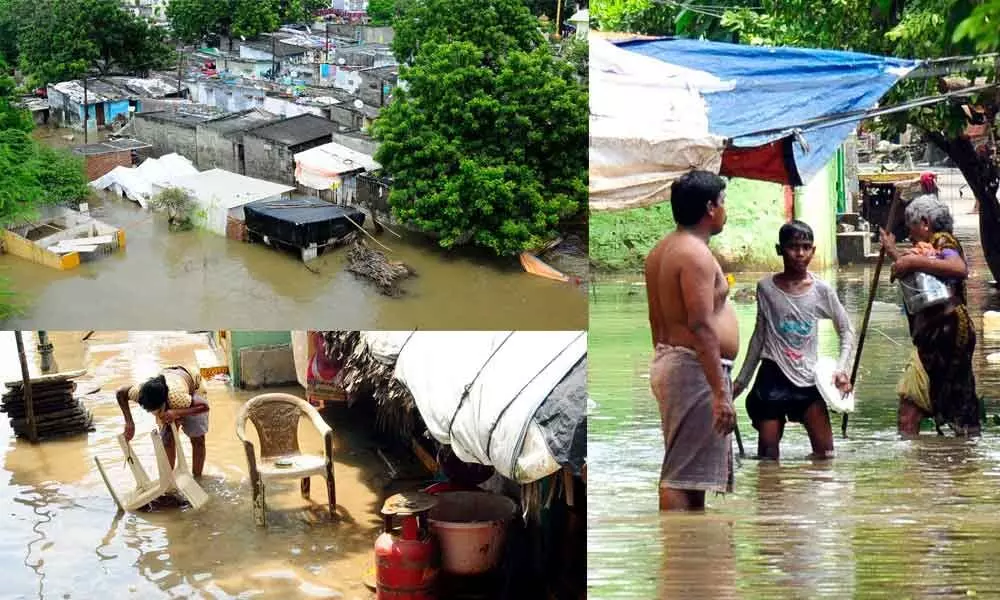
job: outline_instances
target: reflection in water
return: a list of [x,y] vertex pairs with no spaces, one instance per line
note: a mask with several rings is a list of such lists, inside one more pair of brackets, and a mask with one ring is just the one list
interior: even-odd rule
[[[788,424],[782,444],[782,464],[746,459],[737,464],[735,492],[723,498],[709,495],[706,515],[661,516],[657,509],[656,487],[663,450],[657,407],[649,390],[648,370],[650,347],[644,287],[633,281],[599,283],[592,288],[589,387],[594,407],[588,421],[589,501],[588,560],[588,598],[598,598],[861,598],[1000,597],[996,572],[1000,549],[1000,529],[995,525],[1000,502],[1000,436],[988,420],[982,439],[937,438],[928,422],[918,440],[900,440],[896,434],[896,383],[912,348],[896,289],[882,281],[873,310],[857,387],[857,411],[850,419],[849,440],[839,437],[839,416],[835,416],[835,460],[811,462],[808,438],[800,424]],[[958,230],[971,260],[970,309],[981,328],[982,312],[1000,307],[997,293],[985,283],[990,277],[972,230]],[[860,324],[872,275],[870,267],[819,273],[835,286],[856,327]],[[1000,339],[980,334],[974,363],[979,391],[990,415],[1000,408],[1000,368],[986,363],[985,356],[1000,350]],[[754,304],[736,303],[744,351],[755,321]],[[836,357],[838,340],[830,322],[821,322],[820,354]],[[737,411],[747,448],[756,447],[756,436],[740,400]],[[738,274],[736,289],[752,288],[760,274]]]
[[140,324],[146,329],[217,328],[222,323],[232,328],[282,329],[315,327],[318,319],[334,328],[510,329],[514,328],[581,329],[587,326],[587,301],[584,289],[526,274],[515,261],[495,261],[467,253],[449,255],[413,235],[382,240],[393,249],[389,257],[411,265],[418,274],[403,285],[407,293],[401,298],[385,298],[368,282],[358,279],[344,269],[347,253],[342,247],[311,261],[308,270],[297,257],[259,245],[237,243],[205,231],[169,232],[163,215],[150,213],[129,202],[107,196],[93,202],[90,210],[96,218],[126,230],[127,249],[65,272],[44,268],[10,255],[0,255],[0,276],[8,278],[30,308],[28,313],[5,324],[10,328],[70,328],[85,323],[94,329],[126,329]]
[[[0,598],[182,597],[369,598],[362,581],[380,525],[376,512],[385,472],[361,424],[343,425],[334,417],[339,520],[331,520],[320,493],[311,501],[300,499],[297,481],[279,484],[268,490],[269,526],[264,530],[254,526],[244,451],[234,432],[235,414],[251,393],[233,392],[219,382],[207,381],[211,409],[206,474],[202,484],[212,501],[200,511],[177,509],[119,515],[93,463],[96,455],[108,466],[112,483],[125,490],[133,483],[115,438],[124,426],[113,392],[118,386],[150,376],[166,364],[193,364],[195,350],[209,347],[206,335],[172,332],[96,333],[85,346],[81,341],[86,332],[50,332],[59,364],[66,370],[87,367],[87,377],[101,383],[101,390],[83,401],[94,414],[96,432],[32,445],[14,438],[5,415],[0,415],[0,500],[5,520],[0,542],[0,571],[5,575]],[[153,470],[152,445],[144,434],[156,426],[151,416],[136,408],[136,453],[149,472]],[[0,332],[0,382],[20,378],[12,332]],[[322,440],[305,424],[299,432],[304,452],[321,452]],[[33,375],[39,373],[35,336],[25,336]],[[301,389],[280,390],[301,394]]]
[[662,599],[723,600],[734,597],[737,576],[733,532],[734,524],[732,520],[695,515],[664,514],[661,518],[659,532],[662,538],[663,558],[659,581],[657,597]]

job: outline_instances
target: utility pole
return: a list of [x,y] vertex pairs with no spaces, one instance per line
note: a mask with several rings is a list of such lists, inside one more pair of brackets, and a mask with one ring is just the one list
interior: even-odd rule
[[89,118],[88,95],[88,86],[87,75],[85,72],[83,80],[83,89],[84,93],[83,98],[83,113],[84,111],[83,120],[84,138],[85,146],[88,142],[88,128]]
[[277,38],[274,32],[271,33],[272,41],[272,81],[277,81],[277,67],[276,46],[276,42]]
[[182,67],[183,57],[182,46],[178,46],[178,66],[177,79],[178,97],[183,97],[182,92],[181,82],[182,76]]
[[22,374],[23,390],[23,397],[28,425],[29,441],[36,444],[38,440],[37,433],[37,424],[35,418],[33,403],[31,392],[31,381],[28,368],[24,345],[21,331],[15,331],[15,340],[19,357],[20,365]]
[[54,369],[53,356],[53,347],[48,338],[46,331],[38,331],[38,344],[37,349],[41,359],[41,370],[43,374],[48,374]]

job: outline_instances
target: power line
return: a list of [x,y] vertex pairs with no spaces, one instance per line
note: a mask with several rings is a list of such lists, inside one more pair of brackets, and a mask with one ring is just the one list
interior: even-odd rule
[[808,129],[812,130],[826,128],[876,117],[905,111],[924,106],[936,104],[953,98],[966,96],[983,91],[1000,87],[1000,82],[968,87],[939,95],[923,97],[886,107],[837,113],[804,121],[796,125],[758,131],[732,136],[730,140],[734,139],[784,133],[796,133]]

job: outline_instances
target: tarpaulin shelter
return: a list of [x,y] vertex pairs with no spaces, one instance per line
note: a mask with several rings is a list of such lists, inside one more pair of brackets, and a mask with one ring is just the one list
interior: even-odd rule
[[918,66],[920,62],[850,52],[794,48],[778,48],[667,38],[612,42],[596,39],[591,42],[590,69],[591,118],[590,201],[592,211],[644,206],[668,199],[670,181],[690,169],[710,169],[723,175],[800,186],[823,168],[857,124],[898,81]]

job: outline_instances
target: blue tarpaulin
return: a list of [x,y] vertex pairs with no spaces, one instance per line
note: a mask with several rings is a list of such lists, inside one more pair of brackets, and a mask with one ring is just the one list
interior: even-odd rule
[[[792,127],[827,116],[874,108],[897,81],[918,65],[918,61],[883,57],[851,52],[808,49],[763,47],[681,39],[655,39],[620,42],[618,47],[674,65],[711,74],[727,84],[722,90],[705,93],[710,133],[729,139],[723,159],[723,174],[753,176],[746,170],[759,170],[761,179],[799,185],[808,180],[826,165],[860,120],[826,127],[802,127],[805,148],[790,135]],[[783,163],[784,181],[779,181],[775,162]],[[764,135],[745,137],[749,133],[778,130]],[[761,149],[761,154],[755,157],[753,149]]]

